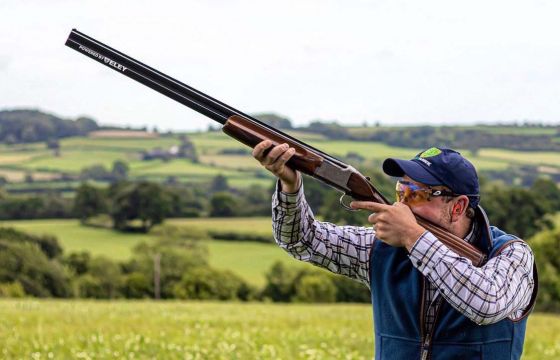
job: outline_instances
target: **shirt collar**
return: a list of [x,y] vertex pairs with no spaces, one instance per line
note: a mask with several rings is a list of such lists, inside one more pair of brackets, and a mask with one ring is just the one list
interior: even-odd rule
[[473,220],[472,223],[470,231],[468,234],[464,239],[466,241],[471,244],[473,244],[474,243],[476,239],[476,235],[478,230],[478,226],[476,221]]

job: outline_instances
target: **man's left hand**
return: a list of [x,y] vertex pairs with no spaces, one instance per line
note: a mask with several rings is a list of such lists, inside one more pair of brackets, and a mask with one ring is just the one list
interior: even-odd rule
[[355,209],[363,209],[373,212],[368,218],[369,222],[375,225],[376,232],[376,236],[384,242],[392,246],[399,247],[406,247],[409,252],[418,238],[427,230],[416,222],[414,215],[409,207],[402,203],[395,203],[392,205],[387,205],[373,202],[363,201],[353,201],[349,205]]

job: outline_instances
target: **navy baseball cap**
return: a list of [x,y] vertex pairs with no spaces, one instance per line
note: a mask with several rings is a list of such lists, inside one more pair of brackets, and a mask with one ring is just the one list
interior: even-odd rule
[[475,209],[479,202],[479,185],[477,173],[473,165],[457,151],[450,149],[433,147],[420,153],[410,160],[406,160],[389,158],[384,161],[382,167],[384,172],[390,176],[399,177],[406,175],[415,181],[431,186],[442,185],[447,187],[456,194],[461,195],[465,195],[469,197],[469,205]]

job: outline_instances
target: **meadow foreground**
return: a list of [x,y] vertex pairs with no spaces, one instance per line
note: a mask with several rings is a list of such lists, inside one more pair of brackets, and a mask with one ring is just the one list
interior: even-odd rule
[[[178,359],[371,359],[373,354],[371,309],[369,305],[352,305],[285,304],[152,301],[107,301],[14,299],[0,301],[0,358],[60,359],[65,358],[88,359],[126,358],[133,359],[155,358]],[[552,315],[534,314],[529,321],[523,359],[556,359],[560,357],[560,317]]]

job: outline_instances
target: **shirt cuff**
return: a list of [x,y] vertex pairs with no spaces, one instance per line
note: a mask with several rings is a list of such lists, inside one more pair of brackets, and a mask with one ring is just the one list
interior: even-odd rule
[[279,179],[276,184],[276,205],[285,210],[294,210],[298,209],[301,203],[302,203],[304,191],[303,190],[303,183],[299,188],[297,192],[293,193],[286,193],[281,190],[281,184]]
[[419,238],[413,246],[410,251],[409,257],[412,262],[413,266],[417,268],[426,277],[445,256],[449,249],[430,232],[426,231]]

